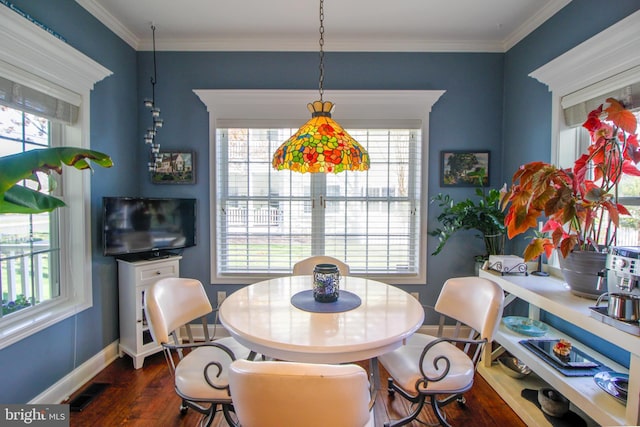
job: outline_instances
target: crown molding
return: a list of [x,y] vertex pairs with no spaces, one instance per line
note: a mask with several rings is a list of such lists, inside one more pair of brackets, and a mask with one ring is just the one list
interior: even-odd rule
[[138,51],[140,43],[140,39],[98,3],[94,0],[74,0],[80,5],[113,32],[122,39],[134,49]]
[[81,94],[92,89],[95,84],[113,73],[109,70],[37,25],[7,7],[0,7],[0,38],[3,42],[0,46],[0,61],[3,61],[53,83]]
[[504,41],[502,48],[502,52],[506,52],[513,47],[540,26],[559,11],[571,2],[571,0],[555,0],[548,4],[536,14],[530,18],[522,25],[509,35]]
[[[369,38],[365,40],[357,39],[334,39],[327,41],[324,47],[324,52],[499,52],[503,52],[503,42],[498,40],[494,41],[481,41],[473,40],[451,41],[404,40],[373,39]],[[237,51],[316,52],[318,48],[318,40],[314,38],[302,38],[294,39],[288,38],[258,39],[254,38],[248,39],[235,38],[231,39],[207,39],[175,40],[156,37],[156,51]],[[152,39],[140,41],[138,51],[152,51]]]
[[[450,52],[471,53],[478,52],[503,53],[515,45],[571,1],[572,0],[552,0],[546,6],[513,32],[504,40],[481,41],[477,40],[453,40],[377,39],[368,37],[359,39],[336,38],[328,41],[324,51],[343,52]],[[251,38],[233,37],[215,38],[169,39],[156,34],[156,51],[248,51],[263,52],[268,51],[285,52],[289,51],[304,52],[316,52],[318,47],[316,38],[267,38],[255,37]],[[152,51],[152,37],[138,37],[106,10],[95,0],[74,0],[137,51]]]

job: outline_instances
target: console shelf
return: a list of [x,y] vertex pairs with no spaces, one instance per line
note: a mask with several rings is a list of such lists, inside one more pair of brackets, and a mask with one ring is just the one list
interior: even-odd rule
[[[575,407],[575,412],[582,412],[593,420],[585,418],[589,424],[593,421],[600,425],[637,425],[640,418],[639,406],[640,376],[630,374],[629,395],[626,406],[599,388],[591,377],[568,377],[563,375],[534,353],[518,342],[529,337],[511,331],[502,324],[495,337],[495,342],[529,366],[535,374],[532,379],[520,380],[511,378],[504,374],[499,367],[492,364],[492,358],[489,353],[484,356],[479,372],[528,425],[550,425],[539,409],[529,402],[519,396],[523,388],[539,388],[543,386],[551,386],[567,397]],[[617,372],[640,372],[640,338],[619,330],[591,317],[589,307],[594,305],[595,301],[578,297],[572,294],[561,280],[553,277],[521,276],[502,276],[498,273],[482,270],[479,276],[489,278],[500,284],[507,293],[530,303],[530,317],[538,318],[540,309],[547,311],[630,352],[630,371],[604,356],[590,349],[588,345],[551,328],[544,338],[565,338],[570,340],[574,346]]]
[[145,358],[162,350],[161,346],[154,341],[144,312],[144,300],[146,291],[158,280],[169,277],[179,277],[179,262],[182,256],[174,256],[169,258],[133,261],[118,260],[120,338],[119,347],[119,354],[121,358],[125,353],[132,357],[135,369],[142,368]]

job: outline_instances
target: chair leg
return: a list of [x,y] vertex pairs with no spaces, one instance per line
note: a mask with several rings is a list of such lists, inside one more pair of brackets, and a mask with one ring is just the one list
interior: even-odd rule
[[419,394],[415,396],[410,395],[401,388],[395,384],[390,377],[388,380],[388,391],[389,395],[393,396],[394,392],[398,392],[402,397],[414,404],[414,411],[407,416],[401,419],[384,423],[384,427],[397,427],[405,425],[417,418],[421,411],[425,403],[426,396],[422,394]]
[[240,427],[240,426],[239,422],[234,419],[231,415],[231,413],[236,413],[232,404],[223,404],[222,407],[222,411],[225,419],[229,426],[234,427]]
[[443,427],[451,427],[451,425],[446,421],[446,417],[441,411],[441,403],[435,395],[431,397],[431,406],[434,413],[440,423]]
[[210,427],[215,417],[215,415],[217,411],[217,404],[211,404],[210,408],[205,412],[202,419],[201,418],[200,426],[206,427]]

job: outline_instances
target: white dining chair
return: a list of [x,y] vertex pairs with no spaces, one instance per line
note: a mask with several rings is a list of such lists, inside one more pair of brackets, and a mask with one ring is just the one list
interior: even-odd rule
[[[237,358],[249,358],[252,352],[230,337],[215,339],[210,338],[206,318],[213,310],[202,283],[198,280],[186,278],[164,278],[152,285],[144,294],[144,309],[153,339],[162,346],[168,366],[174,377],[175,392],[183,399],[180,411],[184,413],[189,407],[205,415],[200,425],[209,426],[213,420],[220,407],[229,425],[235,425],[235,419],[232,415],[233,409],[227,378],[229,364]],[[198,319],[202,320],[204,340],[200,342],[195,342],[189,323]],[[186,341],[177,334],[181,327],[185,327],[188,337]],[[173,358],[176,353],[178,361]]]
[[320,364],[277,361],[257,361],[237,360],[232,362],[229,371],[229,383],[236,415],[241,427],[374,427],[374,415],[372,410],[374,399],[371,395],[366,371],[360,366],[353,364]]
[[[391,396],[397,393],[412,403],[412,411],[406,418],[383,424],[387,427],[395,427],[407,424],[417,418],[427,401],[441,425],[450,426],[440,408],[454,401],[464,404],[463,393],[471,389],[473,384],[475,371],[484,345],[491,342],[502,317],[504,302],[504,292],[499,285],[488,279],[477,277],[462,277],[446,280],[434,307],[435,311],[441,314],[441,318],[438,336],[416,333],[409,338],[406,344],[391,352],[379,356],[379,360],[389,374],[388,391]],[[452,337],[441,337],[446,318],[455,319],[455,329]],[[461,331],[469,331],[466,337],[461,337]]]
[[311,256],[295,263],[293,267],[293,275],[312,275],[314,269],[317,264],[333,264],[337,266],[341,276],[349,275],[350,271],[349,265],[342,261],[336,258],[328,256]]

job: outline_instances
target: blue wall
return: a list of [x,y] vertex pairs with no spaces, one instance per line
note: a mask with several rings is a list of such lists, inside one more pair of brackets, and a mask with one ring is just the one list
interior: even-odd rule
[[0,365],[3,369],[3,383],[0,389],[0,403],[22,403],[31,400],[119,337],[118,324],[118,299],[115,261],[101,257],[99,228],[102,196],[110,194],[136,194],[140,192],[138,169],[130,148],[138,143],[137,90],[137,62],[136,51],[101,24],[73,0],[56,1],[44,0],[14,0],[15,5],[61,35],[72,46],[112,71],[113,75],[96,84],[91,95],[91,148],[111,154],[115,164],[111,169],[96,168],[92,176],[91,203],[93,270],[93,307],[0,351]]
[[[325,58],[325,89],[445,89],[445,93],[435,105],[431,115],[429,156],[434,159],[428,171],[430,195],[440,192],[437,165],[440,151],[446,149],[489,149],[492,153],[492,185],[497,186],[503,181],[500,172],[500,151],[502,108],[503,54],[421,53],[328,53]],[[185,251],[181,266],[181,273],[208,283],[210,275],[208,238],[209,234],[209,145],[208,114],[205,106],[194,93],[192,89],[317,89],[317,53],[237,53],[157,52],[158,80],[156,87],[156,100],[166,123],[156,136],[163,150],[183,149],[196,151],[197,182],[195,186],[152,185],[148,179],[143,179],[143,193],[148,196],[163,195],[197,197],[200,201],[197,225],[201,244]],[[484,245],[480,239],[472,239],[472,248],[466,247],[463,252],[470,255],[466,257],[451,256],[459,252],[461,241],[450,245],[435,261],[440,268],[429,268],[428,284],[433,284],[425,290],[424,285],[405,288],[420,292],[431,301],[435,300],[441,284],[452,274],[473,274],[473,253],[482,253]],[[151,94],[149,78],[152,67],[152,52],[139,52],[139,94],[141,99]],[[216,285],[206,289],[214,301],[217,290],[229,290],[229,285]],[[149,112],[140,106],[140,123],[149,123]],[[469,189],[457,188],[451,191],[457,197],[467,197]],[[145,160],[145,146],[139,143],[141,169]],[[430,239],[429,253],[434,251],[436,242]],[[432,219],[438,212],[431,212]]]
[[[73,46],[115,73],[97,84],[92,94],[91,147],[110,154],[116,163],[113,169],[95,171],[92,181],[92,216],[94,307],[27,339],[0,351],[0,363],[5,374],[0,394],[0,403],[17,403],[29,401],[113,341],[118,338],[116,265],[113,259],[102,257],[100,247],[101,196],[126,195],[197,197],[199,201],[198,224],[200,244],[185,251],[181,267],[182,274],[209,283],[209,178],[208,113],[192,89],[317,89],[317,53],[158,52],[158,81],[155,97],[166,123],[157,136],[163,148],[193,150],[197,156],[197,184],[184,186],[152,185],[146,172],[147,152],[141,139],[149,120],[140,100],[150,95],[151,53],[136,52],[101,24],[73,0],[13,0],[16,5],[60,34]],[[326,89],[441,89],[447,91],[435,105],[431,113],[428,181],[430,197],[441,191],[438,180],[438,153],[444,149],[487,149],[491,151],[491,186],[500,187],[520,164],[535,159],[548,159],[550,151],[550,95],[545,87],[527,76],[534,69],[639,8],[638,0],[618,0],[611,2],[575,0],[508,53],[326,53]],[[424,303],[434,301],[444,280],[448,277],[473,274],[472,254],[482,252],[482,241],[461,233],[451,240],[440,255],[428,259],[427,285],[403,286],[407,291],[420,291]],[[472,196],[471,189],[456,188],[449,191],[455,199]],[[213,302],[218,289],[230,291],[238,288],[220,285],[206,287]],[[429,213],[429,228],[434,228],[437,211]],[[435,238],[428,238],[428,254],[436,248]]]

